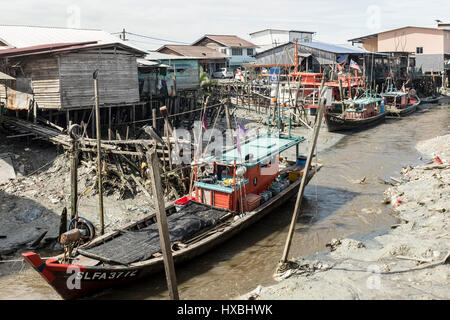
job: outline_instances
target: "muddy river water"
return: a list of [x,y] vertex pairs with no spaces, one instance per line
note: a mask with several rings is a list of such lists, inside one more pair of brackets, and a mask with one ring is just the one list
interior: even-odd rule
[[[415,146],[418,141],[428,139],[449,132],[450,111],[448,107],[430,105],[430,109],[425,109],[401,120],[389,119],[383,124],[367,130],[343,136],[338,144],[318,154],[318,159],[324,166],[309,184],[305,192],[302,214],[297,224],[290,255],[294,257],[309,255],[326,249],[325,245],[333,238],[352,236],[385,231],[398,220],[390,214],[390,208],[382,203],[383,192],[387,187],[380,179],[389,180],[390,177],[398,177],[403,165],[422,163]],[[252,290],[259,285],[266,286],[275,283],[272,275],[281,256],[295,202],[294,198],[277,211],[270,214],[229,241],[190,262],[176,267],[180,298],[185,299],[231,299]],[[59,297],[35,271],[24,267],[22,271],[6,276],[0,277],[0,299],[59,299]],[[129,286],[106,291],[96,295],[94,299],[168,299],[164,273],[160,273],[151,278]],[[364,184],[357,183],[365,177]]]

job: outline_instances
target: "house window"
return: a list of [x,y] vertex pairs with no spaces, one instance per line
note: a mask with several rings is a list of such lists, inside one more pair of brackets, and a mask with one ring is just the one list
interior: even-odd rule
[[226,49],[224,48],[225,49],[221,49],[221,52],[224,54],[226,54]]
[[423,54],[423,47],[417,47],[416,49],[416,53],[419,54]]
[[248,48],[247,51],[247,56],[252,56],[254,54],[254,50],[252,48]]
[[242,48],[232,48],[232,55],[235,56],[242,56]]

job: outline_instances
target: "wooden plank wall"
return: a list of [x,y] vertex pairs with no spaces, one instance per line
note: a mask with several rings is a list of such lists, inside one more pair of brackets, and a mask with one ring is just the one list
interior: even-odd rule
[[62,109],[70,109],[91,106],[94,104],[94,90],[93,73],[97,68],[99,71],[98,77],[99,87],[99,102],[101,105],[106,104],[130,104],[139,102],[139,98],[138,75],[136,57],[125,53],[110,51],[104,52],[103,50],[95,52],[84,52],[64,54],[60,56],[61,105]]
[[35,100],[40,108],[53,109],[58,109],[61,107],[60,94],[60,85],[58,67],[58,59],[54,56],[47,57],[33,58],[26,61],[23,69],[24,77],[32,79],[32,87]]

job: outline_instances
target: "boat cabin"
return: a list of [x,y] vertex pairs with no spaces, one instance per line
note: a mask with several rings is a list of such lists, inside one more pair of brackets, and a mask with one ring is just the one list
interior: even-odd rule
[[280,173],[279,154],[296,145],[296,158],[298,160],[299,144],[306,139],[302,137],[296,137],[284,135],[273,135],[267,134],[257,136],[247,141],[240,148],[235,148],[227,151],[215,159],[206,159],[213,164],[213,173],[201,178],[195,177],[195,201],[241,213],[251,211],[270,198],[278,193],[289,185],[288,179],[279,177]]
[[408,96],[408,92],[398,91],[392,91],[390,92],[384,93],[383,96],[386,100],[386,105],[393,107],[397,109],[402,109],[406,108],[409,102]]
[[351,106],[345,109],[345,114],[346,118],[351,119],[363,119],[373,117],[385,112],[385,107],[383,98],[367,97],[362,98],[346,100]]

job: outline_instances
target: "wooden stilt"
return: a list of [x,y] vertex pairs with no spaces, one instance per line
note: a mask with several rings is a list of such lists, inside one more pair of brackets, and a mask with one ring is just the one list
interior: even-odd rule
[[97,173],[98,181],[99,203],[99,210],[100,220],[101,234],[104,235],[104,216],[103,199],[102,176],[102,171],[101,148],[101,139],[100,116],[99,100],[98,87],[98,80],[97,78],[98,74],[98,70],[96,70],[93,75],[94,81],[95,106],[96,121],[97,147]]
[[173,300],[179,300],[179,296],[178,292],[177,283],[173,258],[171,250],[171,245],[164,200],[163,191],[161,183],[161,176],[158,158],[155,150],[147,152],[147,157],[150,159],[149,164],[150,173],[153,196],[156,210],[156,215],[160,240],[162,251],[167,282],[170,298]]
[[319,103],[318,114],[314,128],[313,137],[304,170],[303,169],[303,174],[295,206],[294,211],[289,230],[288,235],[281,260],[280,262],[280,266],[284,265],[288,262],[288,258],[289,252],[291,245],[296,223],[300,212],[302,200],[308,174],[318,137],[321,125],[324,109],[326,103],[325,94],[327,87],[322,85],[321,89],[319,92]]

